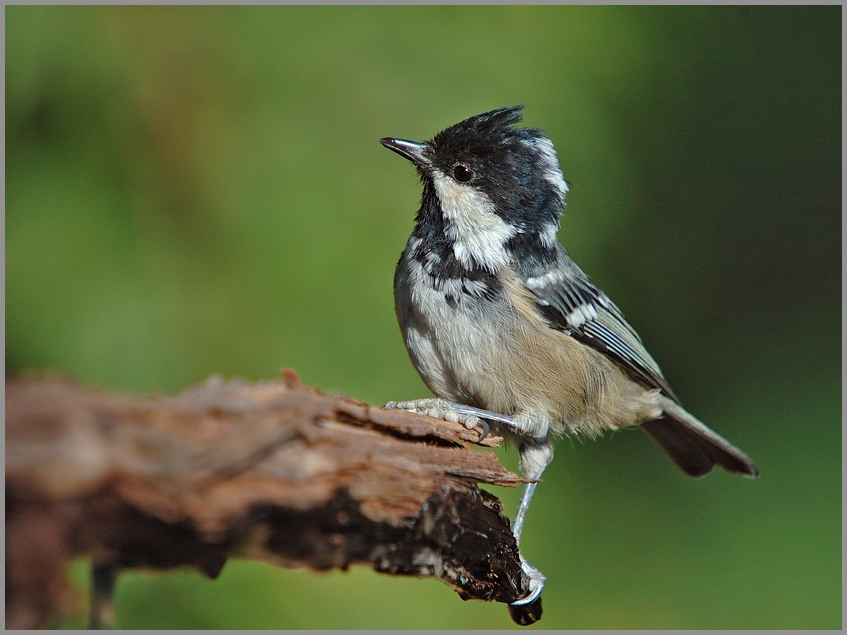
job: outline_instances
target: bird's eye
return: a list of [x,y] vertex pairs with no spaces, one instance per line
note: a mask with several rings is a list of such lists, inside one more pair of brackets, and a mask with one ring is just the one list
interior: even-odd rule
[[453,175],[456,180],[460,182],[466,182],[470,180],[473,176],[473,171],[466,166],[462,165],[457,165],[453,171]]

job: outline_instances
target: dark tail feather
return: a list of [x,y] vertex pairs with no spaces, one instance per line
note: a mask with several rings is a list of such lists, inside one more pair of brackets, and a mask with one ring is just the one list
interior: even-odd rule
[[642,424],[641,428],[658,443],[676,464],[687,474],[697,477],[708,474],[716,463],[728,471],[756,478],[760,473],[755,463],[740,450],[714,432],[673,401],[663,398],[665,414],[662,418]]

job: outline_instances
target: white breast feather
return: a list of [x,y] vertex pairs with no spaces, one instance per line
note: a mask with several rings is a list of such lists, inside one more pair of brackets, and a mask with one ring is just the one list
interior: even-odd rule
[[416,326],[405,333],[406,343],[421,374],[426,377],[436,393],[456,400],[459,386],[447,383],[455,376],[461,386],[473,386],[487,376],[485,360],[491,360],[491,348],[497,346],[498,334],[494,330],[498,324],[478,320],[472,312],[451,307],[445,299],[445,292],[453,293],[461,306],[471,298],[461,292],[461,285],[468,287],[471,293],[484,291],[484,285],[473,281],[454,279],[449,282],[442,280],[436,284],[433,279],[417,261],[410,262],[410,288],[412,292],[412,302],[423,319]]

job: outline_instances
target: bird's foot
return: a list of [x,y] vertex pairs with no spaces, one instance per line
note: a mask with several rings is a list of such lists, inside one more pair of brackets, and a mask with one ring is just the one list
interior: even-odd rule
[[454,404],[446,400],[438,398],[429,398],[410,401],[390,402],[383,407],[386,409],[391,409],[402,410],[416,413],[446,421],[460,423],[469,429],[473,428],[479,424],[479,418],[473,413],[461,412],[454,407]]
[[509,605],[509,612],[511,617],[516,624],[523,626],[528,626],[540,620],[542,613],[542,603],[541,594],[545,581],[545,576],[537,569],[528,563],[521,557],[522,572],[529,578],[530,582],[529,586],[530,590],[527,596]]
[[482,429],[481,435],[477,442],[481,442],[489,433],[490,429],[486,419],[503,423],[512,423],[512,418],[485,410],[439,398],[430,398],[410,401],[392,402],[387,403],[383,408],[402,410],[416,413],[451,422],[460,423],[470,430],[478,426]]
[[527,562],[521,554],[521,567],[524,574],[529,580],[529,592],[525,597],[510,604],[510,606],[523,606],[528,605],[534,602],[540,597],[546,581],[546,577],[542,572],[532,565]]

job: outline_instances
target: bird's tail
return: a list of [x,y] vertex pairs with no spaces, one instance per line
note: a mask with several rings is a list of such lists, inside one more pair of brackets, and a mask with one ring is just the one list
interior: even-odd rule
[[697,477],[708,474],[716,463],[728,471],[754,478],[760,474],[756,464],[740,450],[705,425],[674,401],[663,396],[660,403],[664,409],[664,415],[656,420],[644,423],[640,426],[653,440],[657,442],[677,465],[687,474]]

